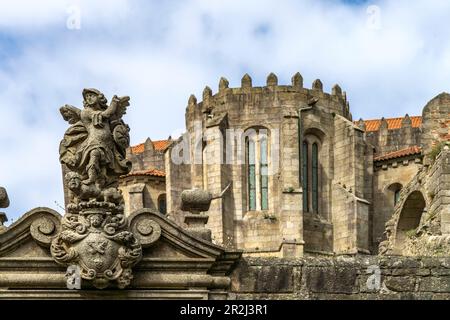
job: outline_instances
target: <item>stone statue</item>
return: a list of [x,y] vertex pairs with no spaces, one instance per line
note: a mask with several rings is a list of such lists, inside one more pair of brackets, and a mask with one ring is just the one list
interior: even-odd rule
[[[84,106],[83,111],[67,104],[60,109],[63,118],[71,124],[60,144],[60,162],[67,167],[69,173],[66,177],[66,181],[72,179],[76,174],[82,184],[77,188],[71,188],[70,201],[72,205],[75,197],[84,196],[85,200],[97,199],[101,191],[107,189],[116,189],[119,194],[117,187],[119,176],[126,174],[131,170],[131,162],[126,159],[126,149],[129,145],[129,128],[122,119],[129,104],[129,97],[120,97],[114,96],[109,106],[106,99],[102,93],[95,89],[83,89]],[[67,210],[77,210],[81,207],[70,205]],[[112,198],[121,198],[116,193]]]
[[129,145],[129,128],[122,119],[129,104],[129,97],[120,97],[114,96],[109,106],[103,94],[95,89],[83,89],[84,106],[83,110],[67,105],[60,109],[63,118],[71,124],[60,144],[60,161],[66,168],[65,183],[70,191],[67,211],[62,220],[62,230],[51,243],[51,253],[55,261],[70,268],[79,267],[81,279],[89,281],[97,288],[107,288],[113,281],[118,288],[126,288],[132,279],[131,267],[142,258],[142,246],[129,229],[129,225],[123,211],[123,197],[118,187],[119,176],[129,173],[132,164],[126,159],[126,149]]

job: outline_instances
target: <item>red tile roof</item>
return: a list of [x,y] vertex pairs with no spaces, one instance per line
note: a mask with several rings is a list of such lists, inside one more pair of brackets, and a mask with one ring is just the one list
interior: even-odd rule
[[[374,119],[372,120],[364,120],[366,128],[366,132],[377,131],[379,130],[381,119]],[[400,117],[396,118],[386,118],[385,120],[387,121],[388,125],[388,129],[392,130],[393,129],[400,129],[402,125],[402,121],[405,117]],[[422,117],[420,116],[411,116],[410,118],[412,123],[412,127],[417,128],[415,127],[420,127],[422,122]]]
[[382,155],[375,157],[374,156],[374,161],[381,161],[386,160],[403,157],[411,155],[421,154],[421,147],[417,146],[412,146],[414,147],[411,147],[392,152]]
[[150,176],[161,177],[165,177],[165,172],[162,171],[157,169],[147,169],[149,170],[137,171],[133,171],[126,175],[120,177],[123,178],[133,176]]
[[[165,151],[170,143],[172,141],[170,140],[155,140],[157,141],[152,141],[154,149],[157,151]],[[144,152],[145,143],[142,143],[131,147],[131,152],[134,154],[139,154]]]
[[156,140],[158,141],[153,141],[153,143],[155,150],[162,151],[164,151],[169,145],[171,141],[172,140]]
[[144,143],[142,143],[140,144],[135,146],[131,146],[131,152],[134,154],[138,154],[143,152],[144,150]]

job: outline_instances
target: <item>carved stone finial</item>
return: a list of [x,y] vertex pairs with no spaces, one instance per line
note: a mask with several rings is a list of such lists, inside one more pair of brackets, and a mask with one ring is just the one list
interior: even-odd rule
[[277,76],[273,73],[270,73],[267,77],[266,82],[268,87],[269,86],[277,86],[278,84],[278,80]]
[[295,87],[299,88],[303,88],[303,79],[302,75],[298,72],[297,73],[296,72],[292,78],[291,77],[292,86]]
[[366,126],[365,121],[361,118],[360,118],[357,123],[357,125],[360,129],[365,131],[366,130]]
[[316,79],[316,81],[315,79],[312,85],[312,89],[315,90],[322,92],[323,92],[323,85],[320,79]]
[[382,116],[380,123],[379,131],[380,130],[387,130],[388,128],[388,124],[387,120],[383,117]]
[[9,200],[8,195],[5,188],[1,187],[0,188],[0,208],[6,208],[8,207],[10,203]]
[[229,86],[229,82],[225,77],[221,77],[219,83],[219,92],[220,92],[228,88]]
[[70,125],[60,145],[60,161],[67,169],[65,183],[70,191],[67,212],[62,220],[62,230],[51,242],[51,255],[57,263],[67,266],[77,265],[80,269],[82,279],[89,281],[97,288],[102,289],[114,283],[120,288],[126,287],[132,279],[131,267],[142,258],[142,248],[139,242],[129,230],[127,219],[124,214],[124,200],[121,192],[118,188],[119,177],[130,172],[131,164],[126,158],[126,149],[130,146],[129,128],[122,118],[129,104],[129,97],[113,97],[109,106],[104,95],[96,89],[83,89],[83,110],[65,104],[60,110],[63,117]]
[[252,79],[247,73],[242,77],[241,82],[241,87],[244,88],[251,88],[252,86]]
[[188,231],[197,236],[206,240],[211,241],[211,230],[207,229],[205,226],[208,220],[208,215],[202,212],[208,211],[212,200],[221,198],[230,187],[231,183],[219,194],[214,195],[205,190],[199,189],[184,190],[181,194],[181,210],[190,212],[190,214],[185,215],[185,222],[188,227]]
[[342,91],[341,87],[337,84],[335,84],[332,88],[332,95],[340,97],[342,96]]
[[194,94],[191,94],[188,101],[188,106],[195,106],[197,103],[197,99]]
[[404,118],[402,120],[402,127],[408,127],[412,126],[412,121],[409,115],[407,113]]
[[203,91],[203,101],[207,101],[211,96],[212,98],[212,91],[210,87],[209,86],[205,86],[204,90]]

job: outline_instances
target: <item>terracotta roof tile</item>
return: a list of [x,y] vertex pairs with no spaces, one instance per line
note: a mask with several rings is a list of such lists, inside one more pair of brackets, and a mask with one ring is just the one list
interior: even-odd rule
[[[381,120],[382,119],[375,119],[371,120],[364,120],[366,128],[366,132],[378,131],[380,126]],[[388,122],[388,129],[392,130],[393,129],[400,129],[401,127],[402,121],[405,117],[399,117],[397,118],[388,118],[384,119]],[[421,126],[422,121],[422,117],[420,116],[411,116],[410,118],[412,123],[412,127],[416,128]]]
[[158,141],[153,141],[153,143],[155,150],[162,151],[164,151],[169,145],[171,141],[172,140],[156,140]]
[[131,152],[134,154],[138,154],[143,152],[144,150],[144,143],[142,143],[140,144],[135,146],[131,146]]
[[[165,151],[169,145],[171,141],[172,140],[155,140],[157,141],[152,141],[154,148],[157,151]],[[135,146],[131,146],[131,152],[134,154],[139,154],[144,152],[145,144],[146,143],[142,143]]]
[[421,154],[421,147],[417,146],[412,146],[414,147],[411,147],[392,152],[387,153],[383,155],[378,156],[374,158],[374,161],[381,161],[386,160],[403,157],[411,155]]
[[123,178],[133,176],[150,176],[161,177],[165,177],[165,172],[162,171],[157,169],[150,169],[146,170],[138,171],[133,171],[126,175],[120,177]]

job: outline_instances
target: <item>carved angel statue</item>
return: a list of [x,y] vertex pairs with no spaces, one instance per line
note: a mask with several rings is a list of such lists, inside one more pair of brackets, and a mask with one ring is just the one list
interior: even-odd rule
[[63,117],[71,125],[65,133],[64,137],[60,144],[60,160],[70,171],[79,175],[83,185],[89,186],[102,190],[112,187],[117,187],[118,177],[128,173],[131,168],[131,164],[126,158],[126,150],[130,142],[128,125],[122,120],[122,116],[126,113],[126,109],[129,104],[129,96],[121,97],[114,96],[108,107],[107,100],[101,92],[95,89],[84,89],[82,93],[84,99],[83,103],[84,107],[82,110],[68,104],[59,109]]

